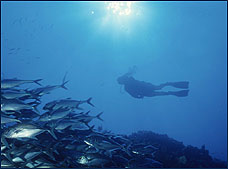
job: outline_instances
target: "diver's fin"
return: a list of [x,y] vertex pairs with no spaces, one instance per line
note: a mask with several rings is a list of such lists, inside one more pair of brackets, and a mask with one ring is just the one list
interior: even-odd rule
[[169,94],[174,95],[178,97],[183,97],[188,96],[188,94],[189,90],[182,90],[180,91],[169,91]]
[[189,87],[189,82],[187,81],[183,81],[181,82],[173,82],[169,83],[169,85],[177,88],[186,89]]

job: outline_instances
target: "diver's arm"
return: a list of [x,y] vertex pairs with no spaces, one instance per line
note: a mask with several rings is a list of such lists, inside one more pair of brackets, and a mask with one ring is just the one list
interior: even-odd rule
[[142,95],[137,95],[137,98],[142,98],[143,100],[144,96]]
[[144,96],[131,93],[129,93],[132,97],[137,98],[143,98]]
[[132,97],[137,98],[143,98],[144,96],[137,93],[136,90],[131,90],[133,89],[129,86],[126,86],[125,84],[125,89]]

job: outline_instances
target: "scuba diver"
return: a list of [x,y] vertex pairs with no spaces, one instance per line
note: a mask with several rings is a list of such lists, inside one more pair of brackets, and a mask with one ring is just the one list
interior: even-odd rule
[[179,97],[184,97],[188,96],[188,94],[189,90],[171,91],[166,91],[168,92],[162,91],[157,91],[160,90],[167,86],[171,86],[177,88],[184,89],[188,89],[189,85],[189,82],[187,81],[175,82],[169,82],[158,85],[154,85],[150,83],[142,81],[137,80],[132,77],[133,73],[135,73],[135,71],[136,67],[133,67],[133,68],[129,70],[129,72],[117,78],[117,80],[120,85],[124,85],[124,87],[125,91],[129,93],[132,97],[137,98],[151,97],[158,96],[162,96],[173,95]]

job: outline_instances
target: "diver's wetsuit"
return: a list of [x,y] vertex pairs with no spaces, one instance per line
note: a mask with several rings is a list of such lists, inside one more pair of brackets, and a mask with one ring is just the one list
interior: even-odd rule
[[184,97],[188,95],[189,90],[173,91],[163,92],[165,91],[155,91],[157,90],[161,90],[163,87],[168,86],[172,86],[178,88],[187,89],[189,84],[190,83],[185,81],[181,82],[169,82],[159,85],[153,85],[153,84],[142,81],[135,80],[134,78],[125,74],[117,79],[118,83],[124,85],[124,89],[133,97],[137,98],[150,97],[156,96],[173,95],[180,97]]

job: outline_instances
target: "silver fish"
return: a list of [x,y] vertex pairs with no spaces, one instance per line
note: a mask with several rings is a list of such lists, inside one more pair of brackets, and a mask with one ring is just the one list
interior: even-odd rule
[[17,112],[23,109],[30,109],[38,111],[36,108],[37,104],[36,106],[29,105],[31,104],[27,104],[22,101],[15,99],[2,99],[1,106],[1,111],[5,112],[9,111],[13,111]]
[[85,123],[89,123],[91,121],[96,118],[102,121],[104,120],[100,117],[103,113],[104,112],[102,112],[95,116],[90,116],[89,117],[88,112],[85,114],[77,114],[72,117],[73,118],[79,120],[77,121],[81,121]]
[[46,104],[43,108],[45,110],[55,110],[61,108],[76,109],[83,109],[79,107],[80,104],[87,103],[91,105],[91,106],[95,106],[91,103],[91,99],[93,98],[86,99],[88,100],[80,101],[76,100],[72,100],[69,98],[65,99],[63,99],[55,101],[50,102]]
[[31,93],[26,90],[22,90],[16,91],[10,90],[12,91],[6,91],[2,92],[1,96],[6,99],[22,99],[20,100],[29,99],[35,99],[39,100],[39,95],[35,95]]
[[1,114],[1,124],[5,124],[13,122],[16,122],[21,123],[21,121],[11,117],[6,116]]
[[5,79],[1,81],[1,89],[7,89],[19,86],[20,85],[27,83],[35,83],[39,85],[42,85],[38,82],[42,80],[43,79],[31,80],[22,80],[14,78],[15,79]]
[[14,126],[9,128],[3,133],[1,138],[3,143],[8,147],[10,147],[5,139],[5,138],[21,140],[33,139],[37,140],[36,136],[46,131],[50,133],[56,140],[57,138],[54,133],[50,130],[45,129],[41,128],[38,126],[34,124],[26,123],[22,123],[20,124],[14,125]]
[[71,130],[88,130],[89,128],[88,126],[83,123],[79,121],[71,120],[65,120],[65,119],[60,121],[56,124],[55,129],[58,130],[63,130],[67,128],[69,128]]
[[49,94],[51,91],[59,88],[62,88],[67,90],[67,87],[66,89],[65,84],[69,81],[65,81],[66,75],[66,73],[63,79],[62,84],[58,85],[51,85],[53,86],[49,85],[44,87],[34,89],[29,91],[31,93],[35,95],[37,95],[41,96],[45,94]]
[[72,112],[73,111],[65,108],[61,108],[56,110],[55,110],[52,112],[48,112],[40,116],[39,121],[47,122],[48,121],[57,120],[63,118]]

